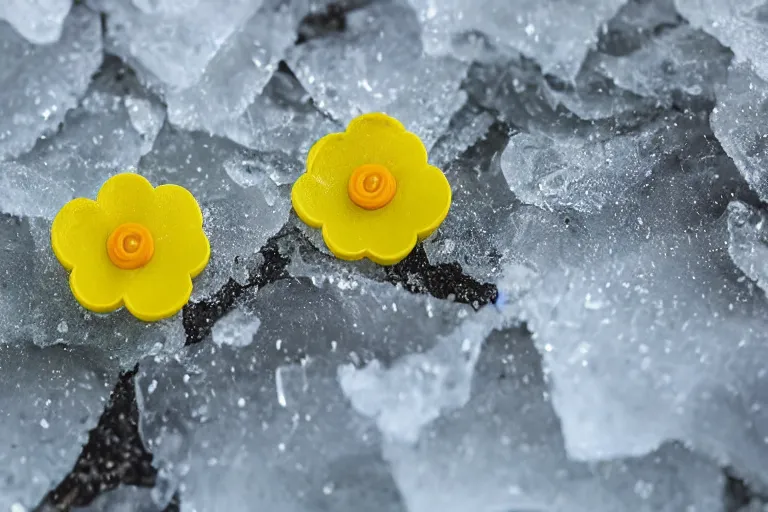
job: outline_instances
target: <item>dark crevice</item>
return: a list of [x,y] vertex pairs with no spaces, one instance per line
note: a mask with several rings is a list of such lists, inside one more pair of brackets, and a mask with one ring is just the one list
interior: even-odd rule
[[425,293],[439,299],[450,299],[458,302],[472,305],[475,309],[495,301],[498,294],[496,286],[489,283],[481,283],[463,273],[461,266],[457,263],[449,263],[433,265],[429,263],[425,250],[422,246],[418,245],[407,258],[395,265],[387,268],[387,280],[394,284],[401,284],[404,288],[413,293]]
[[152,465],[152,455],[145,449],[138,432],[139,416],[134,387],[134,377],[139,366],[135,370],[121,374],[110,396],[109,402],[94,429],[90,431],[88,440],[72,470],[56,488],[47,495],[35,511],[68,511],[71,507],[88,505],[97,495],[115,488],[119,485],[130,485],[148,487],[154,486],[156,479],[156,470]]
[[768,505],[768,496],[757,492],[751,488],[743,479],[737,476],[731,468],[724,468],[724,475],[726,480],[724,493],[725,495],[725,512],[739,512],[745,507],[751,504],[757,503],[763,506]]
[[259,253],[263,259],[262,263],[246,284],[242,285],[231,279],[210,299],[200,302],[191,302],[184,307],[183,314],[183,324],[187,338],[186,345],[200,342],[209,334],[214,323],[232,308],[238,298],[247,290],[255,287],[260,288],[275,281],[288,277],[286,268],[290,260],[280,253],[276,242],[285,235],[285,229],[269,240]]
[[345,31],[347,26],[347,14],[352,11],[362,8],[369,4],[374,0],[340,0],[336,2],[328,4],[322,11],[308,13],[301,21],[298,28],[298,35],[296,40],[296,44],[302,44],[310,40],[321,38],[333,33],[337,33]]

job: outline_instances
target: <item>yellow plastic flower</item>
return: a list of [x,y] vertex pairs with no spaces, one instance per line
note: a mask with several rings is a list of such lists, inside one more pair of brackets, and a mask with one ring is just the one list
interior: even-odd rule
[[71,272],[69,279],[73,295],[84,308],[99,313],[110,312],[124,306],[137,318],[149,322],[172,316],[182,309],[189,299],[193,288],[191,279],[201,273],[209,261],[210,244],[202,228],[203,218],[198,203],[188,190],[176,185],[163,185],[155,188],[144,178],[136,174],[119,174],[106,181],[99,192],[96,201],[79,197],[66,204],[54,219],[51,230],[52,248],[60,263]]
[[428,164],[426,149],[418,137],[407,131],[399,121],[381,113],[369,113],[351,121],[345,132],[330,134],[320,139],[311,149],[307,159],[306,172],[295,183],[292,190],[292,202],[297,215],[309,226],[322,229],[324,241],[334,255],[344,260],[356,260],[366,257],[381,265],[392,265],[404,259],[413,249],[417,242],[429,236],[445,219],[451,205],[451,188],[441,170]]

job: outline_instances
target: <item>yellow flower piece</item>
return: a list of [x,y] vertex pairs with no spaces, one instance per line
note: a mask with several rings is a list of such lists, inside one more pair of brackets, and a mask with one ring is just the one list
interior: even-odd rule
[[322,229],[323,238],[330,251],[338,258],[348,260],[367,258],[381,265],[393,265],[405,258],[418,243],[435,231],[446,217],[451,203],[450,185],[441,170],[428,164],[427,151],[418,137],[407,130],[398,120],[381,113],[368,113],[353,119],[344,132],[328,134],[315,143],[307,158],[306,171],[292,186],[292,203],[297,215],[309,226]]
[[114,176],[104,183],[95,200],[77,198],[66,204],[55,217],[51,230],[52,248],[61,265],[71,272],[69,278],[71,290],[79,303],[88,310],[99,313],[109,313],[124,306],[136,317],[148,323],[175,315],[188,302],[193,288],[192,279],[202,272],[210,259],[210,244],[203,230],[203,218],[199,205],[189,191],[177,185],[163,185],[155,188],[141,175],[125,173]]

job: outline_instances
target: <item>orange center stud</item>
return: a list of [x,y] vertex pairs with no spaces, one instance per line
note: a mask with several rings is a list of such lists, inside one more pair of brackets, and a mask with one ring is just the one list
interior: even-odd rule
[[139,268],[147,264],[152,258],[154,251],[154,242],[151,234],[147,228],[140,224],[134,223],[127,223],[119,226],[112,232],[107,241],[107,250],[109,257],[113,264],[122,269],[130,270]]
[[348,194],[350,198],[357,206],[369,210],[375,210],[386,206],[394,197],[397,187],[397,183],[394,177],[386,167],[376,164],[366,164],[355,169],[350,178],[348,185]]

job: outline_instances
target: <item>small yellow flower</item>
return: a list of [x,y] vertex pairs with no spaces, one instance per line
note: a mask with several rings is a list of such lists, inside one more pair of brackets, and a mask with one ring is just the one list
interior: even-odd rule
[[51,230],[52,248],[60,263],[71,272],[69,280],[73,295],[84,308],[99,313],[110,312],[124,306],[137,318],[149,322],[172,316],[182,309],[189,299],[193,288],[191,279],[201,273],[209,261],[210,245],[202,228],[203,217],[195,198],[185,189],[176,185],[163,185],[155,188],[144,178],[136,174],[119,174],[106,181],[99,192],[96,201],[79,197],[66,204],[54,219]]
[[307,158],[306,171],[295,183],[292,190],[292,202],[297,215],[309,226],[322,229],[324,241],[333,254],[342,259],[355,260],[366,257],[379,264],[392,265],[404,259],[413,249],[417,242],[429,236],[445,219],[451,205],[451,188],[441,170],[428,164],[426,149],[418,137],[407,131],[399,121],[381,113],[369,113],[351,121],[345,132],[330,134],[320,139],[311,149]]

